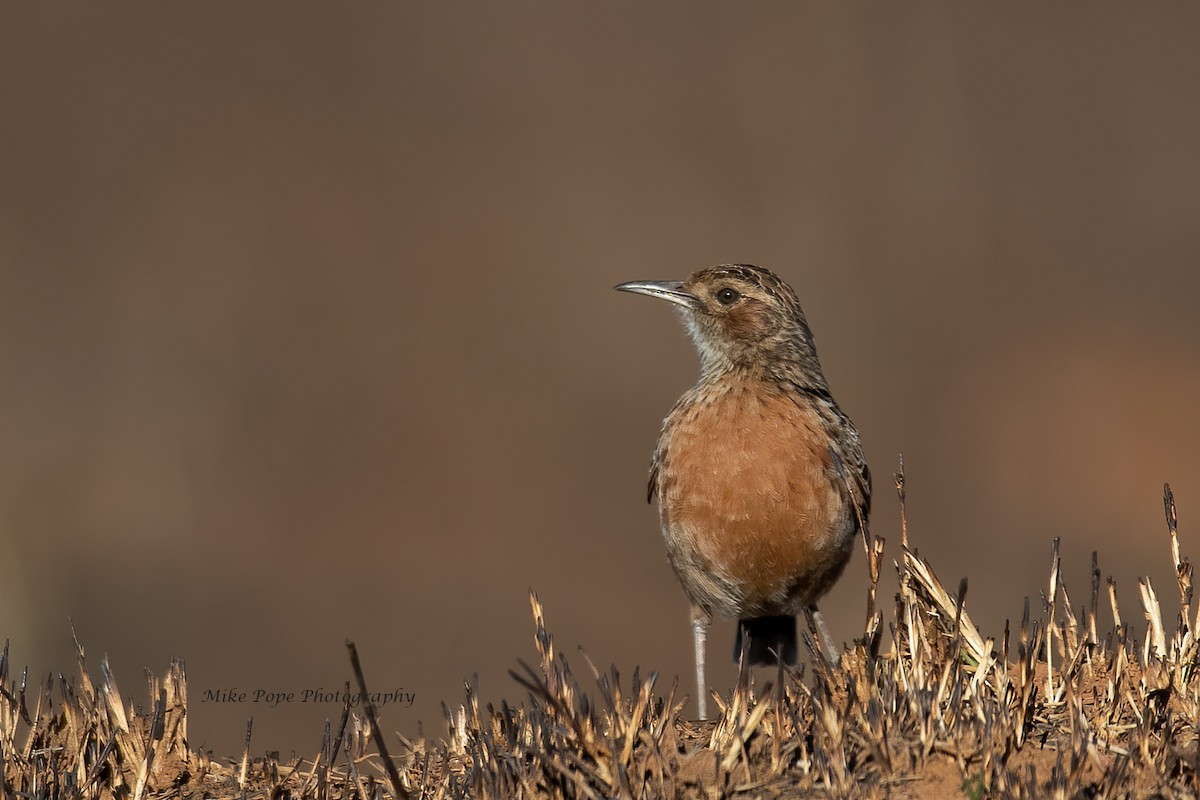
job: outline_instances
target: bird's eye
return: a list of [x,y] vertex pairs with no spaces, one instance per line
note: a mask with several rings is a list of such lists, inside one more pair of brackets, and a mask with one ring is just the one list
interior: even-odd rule
[[741,298],[741,294],[734,289],[729,287],[721,288],[716,294],[716,298],[720,304],[727,306],[731,305]]

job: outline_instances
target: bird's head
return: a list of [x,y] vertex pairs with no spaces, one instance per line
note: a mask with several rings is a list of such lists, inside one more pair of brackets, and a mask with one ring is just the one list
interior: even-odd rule
[[732,368],[768,369],[797,367],[814,373],[823,385],[812,336],[795,292],[773,272],[761,267],[736,264],[700,269],[684,281],[636,281],[620,284],[614,289],[648,295],[678,305],[700,355],[704,374],[713,374]]

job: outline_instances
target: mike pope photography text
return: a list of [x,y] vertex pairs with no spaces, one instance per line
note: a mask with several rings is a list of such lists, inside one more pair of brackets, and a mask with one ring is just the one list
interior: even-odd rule
[[357,707],[367,699],[378,708],[396,704],[410,708],[415,700],[415,692],[399,688],[393,691],[364,693],[343,689],[326,689],[322,687],[296,690],[243,689],[232,687],[223,689],[204,689],[201,696],[201,703],[248,703],[259,704],[274,708],[282,704],[301,703],[333,703],[344,704],[348,702],[351,707]]

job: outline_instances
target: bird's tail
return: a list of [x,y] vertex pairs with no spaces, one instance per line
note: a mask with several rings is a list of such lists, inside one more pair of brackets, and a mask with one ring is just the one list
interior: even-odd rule
[[784,664],[795,664],[797,660],[797,633],[795,617],[790,615],[766,616],[739,620],[734,651],[734,662],[738,661],[741,655],[744,637],[748,637],[748,657],[750,665],[777,665],[781,659]]

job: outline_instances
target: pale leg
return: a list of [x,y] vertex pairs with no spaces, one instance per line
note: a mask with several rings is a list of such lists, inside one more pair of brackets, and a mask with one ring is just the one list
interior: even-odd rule
[[838,647],[835,643],[823,618],[816,606],[814,604],[810,609],[817,633],[821,641],[822,648],[826,659],[830,666],[836,667],[840,658],[840,651]]
[[697,685],[697,695],[699,719],[703,720],[707,718],[707,689],[705,681],[705,648],[707,632],[710,624],[710,615],[699,607],[692,607],[692,624]]

